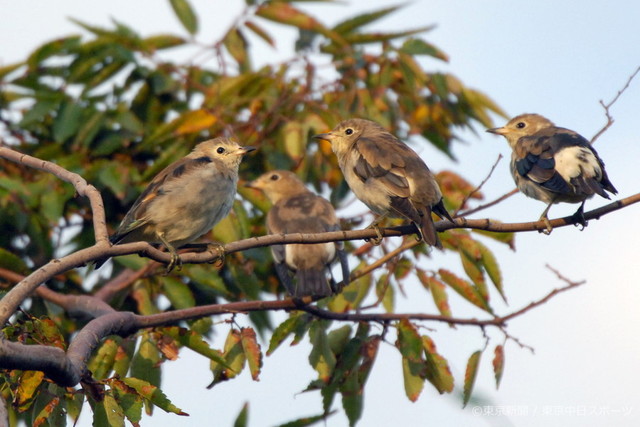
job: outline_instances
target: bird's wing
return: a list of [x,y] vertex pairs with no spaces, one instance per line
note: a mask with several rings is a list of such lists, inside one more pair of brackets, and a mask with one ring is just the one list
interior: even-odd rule
[[212,159],[206,156],[196,158],[190,157],[185,157],[171,164],[157,174],[138,198],[125,216],[121,224],[118,228],[116,232],[111,238],[112,243],[116,243],[130,233],[148,222],[147,211],[153,200],[164,195],[165,191],[163,190],[164,184],[168,183],[194,170],[212,162]]
[[547,134],[535,134],[537,135],[520,138],[514,150],[514,163],[517,173],[521,176],[532,181],[553,192],[560,193],[571,193],[571,188],[569,185],[555,169],[554,148],[552,145],[552,136]]
[[409,160],[417,156],[411,149],[391,135],[382,134],[376,135],[375,139],[363,137],[358,140],[354,147],[358,154],[356,158],[354,169],[355,174],[364,182],[370,179],[375,179],[386,187],[389,193],[399,197],[410,197],[410,189],[406,168]]

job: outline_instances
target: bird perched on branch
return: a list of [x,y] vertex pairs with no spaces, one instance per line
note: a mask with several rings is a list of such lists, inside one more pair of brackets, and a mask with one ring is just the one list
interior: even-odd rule
[[117,230],[110,238],[111,244],[145,241],[154,244],[162,244],[171,253],[171,261],[167,267],[167,273],[181,262],[176,250],[203,235],[228,214],[232,207],[237,187],[239,165],[244,154],[256,149],[252,147],[242,147],[236,142],[230,139],[220,137],[200,143],[185,157],[169,165],[156,176],[138,198],[123,219]]
[[[332,205],[326,200],[310,191],[292,171],[276,170],[264,174],[246,186],[262,190],[272,203],[266,219],[267,230],[271,234],[304,233],[319,233],[339,230],[339,223]],[[343,283],[347,285],[349,278],[349,270],[345,253],[341,241],[313,244],[300,244],[272,245],[271,250],[275,261],[276,271],[281,281],[289,293],[294,297],[311,296],[327,296],[339,292],[334,279],[328,280],[326,274],[334,260],[339,259],[342,269]],[[295,272],[296,284],[292,283],[289,271]]]
[[316,138],[330,142],[346,181],[354,194],[374,212],[379,215],[370,226],[376,230],[378,237],[371,242],[378,245],[382,238],[377,226],[386,216],[409,219],[417,228],[418,237],[430,245],[442,248],[442,244],[437,234],[431,215],[432,211],[442,218],[453,220],[443,205],[441,191],[432,173],[417,153],[377,123],[372,121],[361,119],[350,119],[340,123],[330,132],[313,136]]
[[512,149],[511,173],[519,190],[529,197],[545,202],[547,206],[540,217],[546,224],[546,235],[551,232],[552,228],[547,215],[551,205],[560,202],[581,203],[579,208],[573,215],[574,219],[584,227],[588,224],[584,217],[584,202],[595,194],[609,199],[607,192],[617,195],[617,191],[609,179],[602,161],[596,151],[586,139],[574,131],[556,126],[549,120],[539,114],[523,114],[512,119],[503,127],[488,129],[487,132],[504,136]]

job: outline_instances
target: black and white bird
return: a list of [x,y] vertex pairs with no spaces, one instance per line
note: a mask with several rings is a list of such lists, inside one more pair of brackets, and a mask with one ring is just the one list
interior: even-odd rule
[[[271,234],[306,233],[317,233],[340,230],[339,222],[333,207],[329,201],[311,192],[293,172],[280,170],[265,173],[246,186],[261,190],[273,204],[267,214],[266,221],[267,230]],[[327,277],[332,263],[338,259],[342,270],[343,284],[349,284],[349,271],[346,254],[340,241],[314,244],[300,244],[272,245],[271,249],[277,273],[282,283],[290,294],[295,297],[310,296],[328,296],[339,292],[336,281]],[[290,276],[290,272],[295,273],[295,285]]]
[[503,127],[488,129],[487,132],[504,136],[512,149],[511,173],[519,190],[527,196],[545,202],[547,206],[539,218],[545,222],[547,235],[553,230],[547,215],[551,205],[562,202],[573,203],[581,203],[574,215],[575,220],[584,227],[587,223],[584,217],[584,202],[595,194],[610,200],[609,193],[618,194],[608,177],[603,162],[589,141],[574,131],[556,126],[549,119],[537,114],[523,114],[513,118]]
[[340,123],[330,132],[313,136],[316,138],[330,142],[346,181],[355,195],[375,213],[380,216],[370,225],[378,232],[378,243],[381,238],[377,226],[386,216],[407,219],[416,226],[419,238],[431,245],[442,249],[442,244],[437,234],[431,214],[433,212],[439,216],[453,221],[443,204],[441,192],[433,174],[417,153],[376,122],[363,119],[350,119]]

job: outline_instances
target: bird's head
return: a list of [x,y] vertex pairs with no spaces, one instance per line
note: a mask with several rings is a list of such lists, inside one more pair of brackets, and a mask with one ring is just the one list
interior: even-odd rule
[[246,187],[257,189],[263,191],[269,200],[274,204],[280,200],[291,197],[295,195],[309,191],[301,180],[293,172],[284,170],[274,170],[263,174],[253,181],[246,184]]
[[537,114],[522,114],[511,119],[507,124],[502,127],[488,129],[487,132],[504,136],[507,140],[512,148],[516,145],[519,139],[526,136],[530,136],[535,134],[541,130],[554,126],[553,122],[542,116]]
[[312,138],[323,140],[331,143],[333,151],[339,156],[346,154],[353,145],[357,142],[359,138],[374,135],[378,132],[387,132],[383,127],[372,121],[357,118],[347,120],[340,123],[330,132],[316,135]]
[[237,169],[244,155],[256,149],[255,147],[242,147],[233,139],[223,137],[219,137],[199,143],[193,150],[193,156],[206,156],[212,159],[215,159],[221,162],[228,167],[231,168]]

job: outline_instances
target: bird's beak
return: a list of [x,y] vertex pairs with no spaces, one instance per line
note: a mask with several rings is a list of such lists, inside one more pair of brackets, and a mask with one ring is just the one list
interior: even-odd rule
[[487,129],[486,132],[487,132],[500,135],[504,135],[508,133],[508,129],[507,129],[504,127],[497,127],[499,128],[495,128]]
[[244,155],[248,153],[256,150],[258,148],[250,146],[245,146],[247,147],[242,147],[236,151],[236,154],[239,155]]
[[323,140],[329,142],[331,142],[331,137],[334,135],[330,132],[326,133],[324,133],[315,135],[311,138],[316,139],[318,139]]
[[244,187],[260,190],[261,188],[257,185],[255,181],[249,181],[244,184]]

